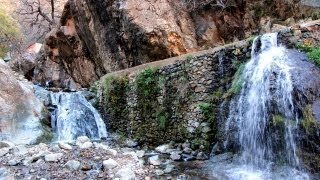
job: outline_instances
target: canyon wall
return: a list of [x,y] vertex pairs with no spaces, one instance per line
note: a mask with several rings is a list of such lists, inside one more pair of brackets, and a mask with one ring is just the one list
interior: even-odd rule
[[319,10],[315,4],[302,3],[295,1],[271,1],[267,0],[251,1],[236,0],[228,1],[198,1],[194,2],[166,0],[142,0],[138,2],[133,0],[117,1],[69,0],[65,7],[59,26],[47,35],[45,42],[45,48],[44,55],[39,58],[38,64],[35,69],[35,81],[43,84],[50,81],[57,87],[87,87],[104,74],[150,62],[181,55],[222,45],[226,43],[246,38],[256,34],[270,31],[274,24],[292,25],[301,19],[310,18],[319,18]]

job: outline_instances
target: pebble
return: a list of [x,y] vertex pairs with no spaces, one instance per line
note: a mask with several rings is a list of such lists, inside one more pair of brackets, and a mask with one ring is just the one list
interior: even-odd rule
[[16,166],[19,162],[17,160],[13,159],[11,160],[9,160],[8,163],[9,166]]
[[124,169],[120,169],[116,174],[116,177],[120,178],[122,180],[127,180],[136,179],[135,174],[130,168],[122,168]]
[[62,159],[63,154],[62,153],[58,153],[56,154],[50,154],[43,156],[45,157],[45,161],[48,162],[57,162],[61,157]]
[[118,166],[118,164],[115,160],[111,159],[109,159],[104,161],[103,160],[103,165],[104,169],[112,169]]
[[156,175],[159,176],[163,175],[164,173],[164,171],[159,169],[158,168],[155,172]]
[[140,151],[136,151],[136,153],[137,157],[142,158],[143,156],[144,158],[145,152],[144,150],[138,150]]
[[71,145],[68,144],[63,142],[59,142],[58,144],[61,149],[68,150],[72,150],[73,149]]
[[172,154],[171,152],[170,158],[175,161],[177,161],[181,160],[181,155],[177,152],[173,152]]
[[79,137],[78,137],[76,141],[76,145],[80,146],[81,145],[85,143],[86,142],[90,142],[90,139],[86,136],[81,136]]
[[154,149],[157,151],[161,153],[166,153],[166,150],[171,148],[169,144],[166,144],[159,146],[156,148]]
[[206,160],[210,158],[203,152],[199,152],[197,155],[196,159],[199,160]]
[[71,161],[68,161],[65,165],[67,168],[73,171],[76,171],[80,169],[81,165],[82,164],[78,161],[74,160],[69,160]]
[[159,159],[159,155],[154,155],[156,156],[153,156],[149,158],[149,162],[151,165],[158,166],[162,163],[161,162]]
[[168,174],[172,172],[174,170],[175,166],[171,164],[170,164],[166,165],[166,166],[164,170],[164,173]]
[[93,146],[92,142],[86,142],[84,143],[79,146],[81,150],[82,149],[87,149],[92,147]]

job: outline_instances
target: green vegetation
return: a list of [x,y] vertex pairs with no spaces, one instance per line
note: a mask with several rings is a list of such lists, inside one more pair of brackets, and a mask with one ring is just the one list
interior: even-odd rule
[[274,126],[284,126],[285,124],[285,119],[286,121],[285,117],[284,117],[281,115],[272,115],[272,121]]
[[198,105],[199,109],[200,109],[208,123],[210,124],[214,123],[214,117],[215,119],[214,112],[214,106],[213,104],[205,103],[201,103],[199,104]]
[[318,126],[316,119],[314,118],[311,105],[308,105],[304,107],[303,112],[303,120],[301,122],[302,126],[305,130],[307,133],[311,133],[313,129],[317,128]]
[[[128,84],[129,81],[127,77],[122,77],[117,78],[112,76],[108,76],[105,80],[103,84],[103,90],[104,88],[103,96],[104,94],[105,111],[109,113],[113,119],[117,120],[118,121],[123,121],[128,118],[126,118],[128,113],[127,112],[127,95],[126,93],[129,87]],[[111,123],[111,129],[113,125]]]
[[300,43],[296,45],[296,48],[301,50],[306,53],[309,59],[318,66],[320,67],[320,44],[316,44],[312,42],[306,41],[304,43]]
[[0,50],[0,57],[4,57],[8,51],[9,49],[10,44],[17,39],[19,39],[20,35],[20,32],[17,24],[14,19],[7,14],[6,11],[0,8]]
[[192,55],[188,55],[186,58],[187,61],[191,61],[193,57]]
[[157,97],[160,92],[159,81],[159,77],[157,71],[159,70],[156,68],[148,68],[143,71],[137,76],[136,81],[138,100],[138,109],[140,110],[141,116],[142,117],[146,120],[150,118],[150,115],[155,114],[157,114],[155,110],[158,105]]
[[244,81],[243,78],[243,72],[245,68],[245,64],[240,64],[234,76],[233,75],[233,80],[231,86],[231,87],[226,94],[225,97],[230,97],[234,95],[239,94],[241,92]]
[[168,117],[167,113],[166,113],[164,108],[160,108],[157,112],[157,118],[159,125],[161,129],[165,129],[167,126],[167,117],[168,119],[167,115]]

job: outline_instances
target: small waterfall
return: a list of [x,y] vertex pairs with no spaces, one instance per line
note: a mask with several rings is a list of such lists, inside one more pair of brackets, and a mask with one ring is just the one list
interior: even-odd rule
[[96,109],[90,104],[80,92],[69,93],[59,92],[55,93],[51,92],[50,94],[51,104],[55,109],[51,112],[51,121],[52,127],[56,134],[58,140],[73,140],[80,136],[87,136],[92,139],[99,139],[107,136],[106,127],[104,123]]
[[[236,140],[240,147],[240,153],[238,158],[233,163],[223,165],[225,169],[220,171],[224,171],[232,179],[308,179],[308,175],[295,169],[299,164],[296,147],[295,136],[298,126],[298,117],[292,96],[293,88],[290,72],[292,68],[289,64],[290,60],[286,56],[286,48],[277,45],[277,33],[266,34],[254,40],[252,47],[252,55],[251,59],[246,65],[242,75],[243,81],[241,93],[231,100],[229,116],[225,126],[227,134],[233,134],[233,137],[227,137],[227,142],[232,138]],[[281,117],[283,121],[282,127],[275,127],[273,120],[275,115]],[[275,138],[273,135],[273,128],[283,128],[281,136]],[[279,161],[285,165],[274,168]],[[278,141],[279,148],[273,144]]]

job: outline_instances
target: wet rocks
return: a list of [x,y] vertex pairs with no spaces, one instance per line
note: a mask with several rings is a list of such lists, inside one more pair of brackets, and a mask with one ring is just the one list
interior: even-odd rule
[[182,153],[176,152],[172,152],[170,156],[171,159],[175,161],[177,161],[181,160],[181,155],[180,154]]
[[199,160],[208,160],[209,158],[209,157],[206,153],[202,152],[199,152],[197,155],[196,159]]
[[159,146],[156,148],[154,149],[157,151],[161,153],[166,153],[167,150],[171,148],[172,147],[168,144],[164,144],[164,145]]
[[154,155],[156,156],[153,156],[148,159],[150,164],[155,166],[159,166],[161,163],[160,158],[159,160],[159,155]]

